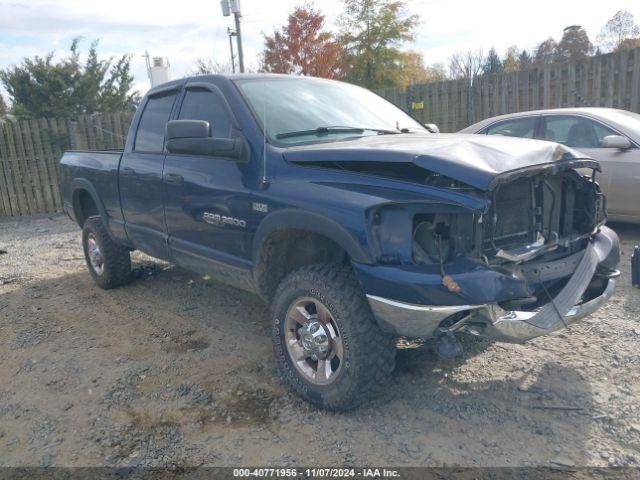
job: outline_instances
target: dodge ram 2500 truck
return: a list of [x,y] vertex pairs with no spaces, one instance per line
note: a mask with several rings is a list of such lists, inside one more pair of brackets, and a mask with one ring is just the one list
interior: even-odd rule
[[272,306],[272,334],[276,358],[284,380],[303,398],[329,410],[351,409],[381,387],[394,369],[397,338],[434,338],[440,346],[456,346],[456,334],[464,332],[506,342],[523,342],[567,326],[599,308],[613,293],[619,258],[617,234],[605,226],[605,201],[596,182],[599,163],[556,143],[499,137],[435,134],[392,104],[365,89],[335,81],[279,75],[217,75],[179,79],[150,90],[133,118],[124,151],[68,151],[61,159],[61,185],[66,213],[83,229],[82,239],[89,273],[102,289],[125,284],[131,276],[130,252],[135,249],[260,295]]

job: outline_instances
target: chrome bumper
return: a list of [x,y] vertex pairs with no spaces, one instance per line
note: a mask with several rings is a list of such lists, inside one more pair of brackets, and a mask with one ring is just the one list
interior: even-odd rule
[[[550,313],[542,311],[548,305],[555,309],[550,302],[537,312],[519,311],[506,311],[495,305],[488,306],[470,316],[469,321],[477,320],[479,316],[488,321],[480,336],[495,340],[513,343],[522,343],[537,337],[549,334],[572,324],[591,314],[601,307],[614,294],[616,279],[610,278],[605,289],[602,294],[584,303],[572,306],[569,310],[560,317],[557,312]],[[537,319],[548,318],[544,315],[550,315],[554,320],[547,322],[536,322]],[[479,333],[474,331],[463,325],[463,327],[473,333]]]
[[482,309],[486,308],[486,305],[440,306],[433,306],[409,304],[371,295],[367,295],[368,302],[373,313],[377,320],[398,335],[413,338],[427,338],[432,336],[439,327],[441,322],[448,317],[457,313]]
[[610,274],[605,288],[599,296],[585,300],[583,297],[593,279],[598,265],[611,250],[600,240],[596,240],[588,245],[574,273],[567,283],[553,300],[534,311],[506,311],[496,304],[451,306],[433,306],[408,304],[375,296],[367,295],[368,301],[376,319],[401,336],[427,338],[433,336],[440,327],[442,321],[450,316],[462,312],[466,314],[446,329],[452,331],[465,330],[494,340],[515,343],[522,343],[537,337],[548,334],[578,321],[601,307],[614,293],[617,273]]

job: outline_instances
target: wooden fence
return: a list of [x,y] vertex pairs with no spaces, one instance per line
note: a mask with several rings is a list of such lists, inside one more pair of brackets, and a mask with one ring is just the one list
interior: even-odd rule
[[397,89],[382,89],[378,93],[425,123],[436,123],[442,132],[454,132],[480,120],[502,114],[539,109],[586,106],[619,108],[640,113],[640,47],[612,54],[599,55],[575,62],[554,64],[539,68],[533,68],[509,74],[479,76],[470,87],[468,80],[458,80],[408,86],[407,90]]
[[[411,86],[405,90],[388,89],[378,92],[425,123],[436,123],[443,132],[454,132],[482,119],[501,114],[545,108],[584,106],[599,106],[619,108],[640,112],[640,47],[622,52],[591,57],[574,63],[562,63],[529,69],[509,74],[477,77],[471,86],[464,80],[459,80]],[[58,161],[64,150],[69,148],[90,149],[123,148],[132,113],[85,115],[73,121],[57,119],[39,119],[16,121],[0,120],[0,216],[16,216],[60,211],[62,206],[58,185]]]
[[83,149],[100,149],[123,148],[132,113],[115,113],[82,116],[73,121],[52,118],[15,121],[9,120],[0,120],[0,216],[17,216],[61,211],[62,203],[58,185],[58,162],[64,150],[72,148]]

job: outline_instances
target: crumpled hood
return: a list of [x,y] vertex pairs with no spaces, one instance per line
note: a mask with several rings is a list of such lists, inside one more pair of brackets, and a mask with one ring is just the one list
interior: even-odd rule
[[292,162],[348,162],[359,161],[392,163],[411,162],[425,169],[470,185],[481,190],[490,190],[502,181],[532,171],[539,171],[546,168],[569,168],[586,167],[599,169],[599,163],[581,153],[559,144],[550,142],[497,136],[454,134],[428,134],[412,133],[368,136],[346,141],[340,141],[287,148],[284,152],[285,159]]

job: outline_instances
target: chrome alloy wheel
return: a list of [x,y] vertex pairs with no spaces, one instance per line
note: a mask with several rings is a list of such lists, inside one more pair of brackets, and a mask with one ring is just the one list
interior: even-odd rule
[[87,251],[90,263],[96,275],[100,276],[104,271],[104,260],[97,241],[93,234],[89,234],[87,238]]
[[288,353],[296,369],[310,382],[317,385],[324,385],[329,384],[335,380],[344,362],[344,349],[341,335],[336,323],[326,306],[314,298],[307,297],[296,300],[287,312],[285,322],[285,341]]

